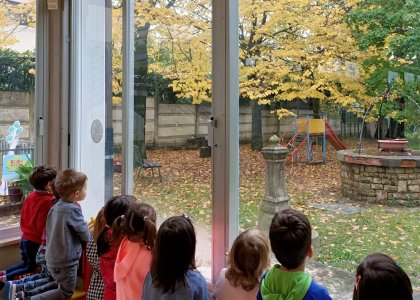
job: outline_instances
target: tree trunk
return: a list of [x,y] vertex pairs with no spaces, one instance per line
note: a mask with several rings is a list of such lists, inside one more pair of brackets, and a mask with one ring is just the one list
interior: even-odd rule
[[261,151],[262,147],[262,128],[261,109],[261,105],[259,105],[257,101],[251,101],[252,113],[252,132],[251,149],[254,151]]
[[135,39],[134,43],[135,47],[134,62],[134,117],[134,161],[133,163],[136,168],[142,165],[142,160],[146,158],[145,126],[146,114],[147,81],[148,61],[147,45],[148,31],[151,24],[145,24],[147,25],[137,27],[135,31]]
[[312,107],[314,119],[317,119],[321,118],[320,111],[320,99],[313,98],[312,100],[311,98],[312,103]]

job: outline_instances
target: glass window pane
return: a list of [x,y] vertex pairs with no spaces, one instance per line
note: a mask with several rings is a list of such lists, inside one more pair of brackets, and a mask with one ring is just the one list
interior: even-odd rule
[[[0,134],[0,163],[1,167],[0,208],[0,229],[19,226],[20,210],[24,197],[32,188],[28,182],[27,177],[33,165],[34,153],[35,129],[34,113],[35,107],[35,39],[36,13],[36,1],[0,1]],[[19,180],[19,175],[23,176],[24,180]],[[16,169],[20,164],[24,167]]]
[[[134,49],[134,107],[130,107],[134,116],[134,126],[133,139],[134,195],[142,202],[148,203],[156,209],[158,216],[158,225],[168,217],[183,214],[189,215],[194,222],[198,240],[196,257],[198,265],[206,277],[210,279],[211,253],[210,237],[211,207],[211,151],[207,144],[208,123],[211,113],[211,7],[209,3],[202,5],[188,1],[164,1],[153,4],[135,3]],[[124,158],[121,153],[121,148],[123,129],[122,70],[122,11],[121,4],[114,1],[113,14],[113,113],[114,135],[114,194],[120,194],[121,171]]]

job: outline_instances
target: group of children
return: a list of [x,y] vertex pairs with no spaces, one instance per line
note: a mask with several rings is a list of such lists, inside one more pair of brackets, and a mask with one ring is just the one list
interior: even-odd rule
[[[124,195],[112,197],[99,212],[91,226],[86,223],[79,204],[87,195],[87,176],[70,168],[57,175],[49,166],[37,166],[29,179],[35,190],[25,200],[21,215],[22,237],[20,243],[22,263],[0,272],[0,289],[5,285],[4,299],[70,299],[76,288],[77,270],[83,247],[86,246],[86,256],[90,264],[92,273],[86,299],[90,300],[171,299],[216,299],[223,300],[244,299],[285,299],[290,300],[331,299],[326,289],[315,282],[305,270],[305,259],[313,255],[311,243],[311,226],[305,215],[294,209],[280,210],[272,220],[269,232],[269,239],[256,229],[249,229],[241,233],[235,240],[229,253],[227,269],[223,269],[213,289],[195,267],[196,233],[191,219],[184,215],[171,217],[164,221],[157,231],[155,208],[145,203],[141,203],[133,196]],[[382,254],[371,254],[357,268],[353,300],[397,299],[404,300],[412,299],[412,288],[408,276],[391,258]],[[41,273],[15,280],[17,276],[38,271],[37,261],[42,268]],[[279,264],[271,265],[271,252],[273,252]]]
[[[275,300],[330,300],[331,298],[327,290],[322,286],[316,283],[305,270],[305,261],[313,255],[311,240],[312,235],[310,222],[304,214],[294,209],[286,209],[278,212],[273,218],[269,230],[269,240],[259,231],[255,229],[249,229],[240,234],[234,242],[230,251],[227,269],[223,269],[217,281],[212,299],[225,300],[239,299],[248,300],[254,299]],[[377,252],[366,257],[357,269],[355,282],[353,290],[353,300],[413,300],[411,281],[404,271],[396,262],[386,255]],[[276,264],[270,268],[270,250],[269,243],[277,261],[281,264]]]

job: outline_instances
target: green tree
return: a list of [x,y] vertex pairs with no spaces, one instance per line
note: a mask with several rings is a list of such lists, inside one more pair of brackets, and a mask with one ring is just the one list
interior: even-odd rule
[[359,3],[355,8],[348,12],[346,18],[347,22],[351,27],[353,35],[357,41],[361,50],[369,53],[369,57],[365,60],[363,65],[368,75],[366,81],[367,92],[373,95],[383,92],[387,87],[388,71],[403,72],[410,72],[416,74],[420,74],[420,66],[419,62],[420,56],[420,0],[389,0],[385,1],[377,0],[366,0]]
[[[420,36],[420,0],[389,0],[385,1],[375,0],[363,0],[346,15],[346,19],[361,50],[369,54],[363,62],[363,67],[367,75],[365,82],[367,93],[373,96],[381,95],[386,91],[393,93],[388,97],[380,97],[380,99],[397,100],[395,101],[387,101],[381,104],[375,102],[373,112],[377,116],[379,109],[382,116],[387,116],[398,121],[413,125],[419,125],[420,113]],[[389,79],[392,71],[396,79],[392,83]]]
[[0,48],[0,90],[5,91],[29,91],[34,85],[35,80],[34,76],[35,60],[35,53],[30,51],[22,53],[9,49],[4,49]]

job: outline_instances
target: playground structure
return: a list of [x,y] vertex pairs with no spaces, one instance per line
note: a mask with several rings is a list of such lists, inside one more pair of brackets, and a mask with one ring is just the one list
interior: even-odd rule
[[[300,161],[299,156],[300,151],[306,144],[306,164],[318,164],[326,162],[326,144],[327,140],[336,150],[345,150],[346,148],[345,144],[340,140],[326,120],[322,119],[315,119],[307,116],[304,118],[297,118],[296,116],[294,121],[291,125],[294,133],[292,138],[287,143],[285,140],[289,130],[285,131],[280,139],[280,144],[286,147],[290,150],[290,154],[285,162],[291,161],[292,163]],[[321,148],[322,151],[317,151],[317,148]]]

